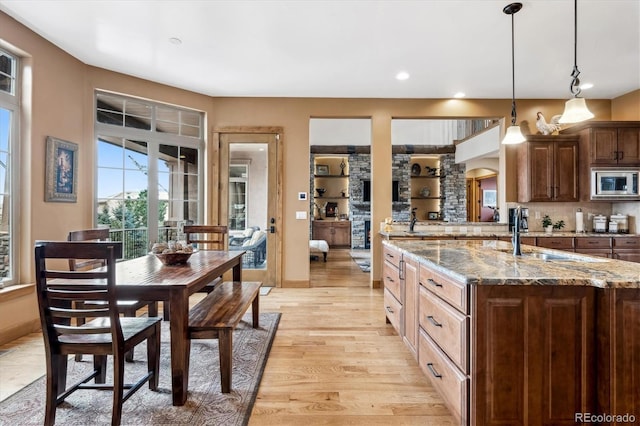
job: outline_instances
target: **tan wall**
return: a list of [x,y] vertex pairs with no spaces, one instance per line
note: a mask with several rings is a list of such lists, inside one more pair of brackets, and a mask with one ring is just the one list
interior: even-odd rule
[[[308,285],[308,222],[295,220],[295,211],[301,209],[297,194],[308,189],[309,162],[300,160],[309,158],[309,118],[314,117],[367,117],[372,119],[372,167],[374,174],[372,213],[373,223],[378,223],[391,214],[391,119],[407,117],[435,118],[484,117],[507,117],[512,109],[510,99],[490,100],[396,99],[312,99],[290,98],[213,98],[84,65],[0,12],[0,38],[27,53],[33,65],[31,117],[25,117],[21,140],[23,177],[22,228],[20,238],[21,281],[27,283],[33,280],[32,246],[35,239],[63,239],[69,230],[92,226],[94,185],[93,97],[95,89],[107,90],[179,105],[203,111],[207,114],[208,140],[216,126],[282,126],[284,130],[283,157],[284,161],[283,208],[283,285]],[[80,144],[79,190],[77,203],[44,203],[44,145],[47,134]],[[563,111],[564,100],[534,100],[517,100],[519,120],[527,120],[530,129],[534,134],[536,111],[542,111],[548,118]],[[20,312],[24,324],[32,324],[37,315],[34,302],[35,297],[32,293],[19,299],[13,299],[11,313]],[[509,178],[514,172],[513,150],[506,149],[506,201],[515,199],[515,179]],[[589,105],[597,120],[611,120],[611,100],[589,100]],[[217,199],[214,170],[206,170],[206,205]],[[5,298],[0,293],[0,343],[10,321],[2,305]],[[380,238],[375,235],[372,256],[380,257]],[[208,165],[212,163],[217,151],[207,144]],[[379,280],[379,263],[373,262],[372,280]],[[211,208],[206,219],[215,223],[218,214]]]
[[640,120],[640,89],[634,91],[619,97],[612,100],[611,109],[612,120],[619,121],[635,121]]

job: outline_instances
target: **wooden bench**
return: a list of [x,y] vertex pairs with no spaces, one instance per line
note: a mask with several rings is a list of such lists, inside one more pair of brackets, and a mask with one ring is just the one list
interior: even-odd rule
[[232,375],[232,339],[233,331],[251,304],[252,308],[252,322],[253,328],[259,328],[259,297],[261,282],[232,282],[226,281],[217,285],[212,292],[190,309],[189,315],[188,334],[190,339],[219,339],[219,353],[222,393],[229,393],[231,389]]

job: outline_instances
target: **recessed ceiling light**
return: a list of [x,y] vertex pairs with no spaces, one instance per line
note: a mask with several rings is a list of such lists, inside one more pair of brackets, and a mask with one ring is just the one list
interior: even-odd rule
[[409,73],[405,72],[406,71],[401,71],[396,74],[396,79],[401,81],[409,79],[410,76]]
[[580,86],[581,91],[582,90],[587,90],[593,87],[594,85],[591,83],[585,83]]
[[169,40],[170,43],[175,45],[179,45],[182,44],[182,40],[180,38],[174,37],[170,37]]
[[458,93],[454,94],[454,98],[462,98],[466,96],[467,95],[463,92],[456,92]]

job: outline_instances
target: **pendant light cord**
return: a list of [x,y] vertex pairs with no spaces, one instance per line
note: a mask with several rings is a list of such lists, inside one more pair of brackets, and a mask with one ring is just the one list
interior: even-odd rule
[[577,62],[577,0],[574,0],[574,66],[571,74],[572,80],[570,84],[570,91],[576,98],[581,93],[580,82],[578,77],[580,73],[578,69]]
[[512,101],[511,122],[512,126],[515,126],[517,120],[515,96],[515,60],[514,55],[515,57],[514,40],[514,12],[511,15],[512,20],[511,24],[511,29],[512,59]]

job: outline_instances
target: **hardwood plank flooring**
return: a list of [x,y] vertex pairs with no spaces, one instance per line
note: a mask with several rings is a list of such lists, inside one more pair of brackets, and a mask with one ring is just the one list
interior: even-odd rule
[[446,425],[456,424],[454,419],[392,327],[384,321],[382,290],[357,287],[318,287],[309,289],[274,289],[266,296],[261,298],[261,312],[280,311],[282,317],[264,374],[249,425]]
[[370,283],[370,273],[362,271],[352,258],[350,254],[351,250],[347,249],[338,249],[332,248],[328,251],[327,262],[322,261],[322,255],[319,256],[319,260],[310,260],[310,287],[369,287]]
[[[349,250],[331,250],[327,264],[311,261],[314,288],[292,289],[275,288],[267,295],[260,298],[261,312],[278,311],[283,314],[264,373],[250,420],[249,426],[272,425],[454,425],[454,419],[390,324],[385,323],[382,289],[369,289],[369,274],[362,272],[349,255]],[[41,334],[33,333],[0,348],[11,352],[0,356],[0,400],[44,374],[44,354]],[[200,295],[194,295],[190,302],[195,303]]]

